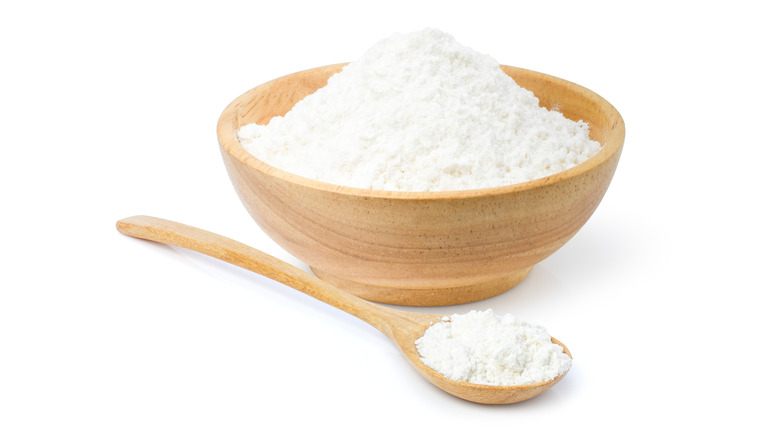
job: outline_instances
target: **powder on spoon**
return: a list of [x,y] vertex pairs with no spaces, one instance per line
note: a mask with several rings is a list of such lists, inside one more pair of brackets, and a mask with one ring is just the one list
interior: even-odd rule
[[464,315],[453,314],[428,328],[423,336],[415,341],[422,363],[443,374],[448,379],[488,385],[510,386],[531,384],[550,380],[568,371],[571,366],[571,358],[563,352],[563,348],[552,342],[549,334],[543,327],[518,320],[512,315],[496,316],[492,310],[472,311]]
[[569,120],[560,113],[542,108],[533,93],[519,86],[500,69],[497,61],[460,44],[450,35],[434,29],[425,29],[414,33],[396,34],[377,43],[362,56],[331,77],[326,86],[298,102],[285,116],[274,118],[266,125],[249,124],[238,130],[238,138],[247,151],[275,167],[312,179],[344,186],[385,190],[420,191],[464,190],[500,186],[524,182],[554,174],[584,162],[602,147],[599,143],[590,139],[588,123]]

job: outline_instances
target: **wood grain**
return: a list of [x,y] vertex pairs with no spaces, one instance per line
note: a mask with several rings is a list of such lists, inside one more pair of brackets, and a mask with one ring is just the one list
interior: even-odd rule
[[323,67],[292,74],[261,85],[240,96],[225,109],[218,122],[218,137],[228,174],[240,199],[257,224],[278,244],[311,267],[318,275],[356,295],[373,301],[407,305],[447,305],[475,301],[502,293],[521,281],[535,265],[561,247],[585,224],[600,202],[614,174],[622,148],[625,130],[621,116],[608,102],[588,89],[564,80],[532,71],[502,65],[502,69],[518,83],[534,92],[543,106],[556,108],[569,118],[589,122],[591,137],[603,144],[602,150],[586,162],[561,173],[525,183],[495,188],[445,192],[394,192],[352,188],[315,181],[274,168],[248,153],[237,140],[236,129],[248,123],[266,123],[272,117],[285,114],[298,100],[325,85],[329,77],[342,68],[344,64]]

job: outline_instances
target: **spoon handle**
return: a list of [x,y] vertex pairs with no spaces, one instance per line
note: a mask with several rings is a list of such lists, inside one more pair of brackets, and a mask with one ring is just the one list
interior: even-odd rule
[[263,252],[226,237],[191,226],[151,216],[133,216],[116,222],[117,231],[129,236],[188,249],[207,255],[254,272],[284,284],[353,315],[365,321],[391,337],[393,326],[392,321],[400,317],[399,312],[358,298],[302,270]]

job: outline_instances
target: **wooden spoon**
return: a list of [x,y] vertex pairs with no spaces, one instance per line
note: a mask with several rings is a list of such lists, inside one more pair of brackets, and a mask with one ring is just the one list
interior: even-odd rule
[[[116,222],[117,229],[125,235],[180,247],[199,252],[252,271],[282,283],[353,315],[372,325],[394,341],[414,367],[424,378],[441,389],[457,397],[474,402],[486,404],[508,404],[528,399],[540,394],[556,384],[566,373],[548,381],[528,385],[508,386],[493,386],[450,380],[421,362],[415,343],[430,325],[439,321],[445,315],[429,314],[401,311],[376,304],[356,297],[300,269],[267,254],[228,238],[197,228],[163,219],[146,216],[134,216]],[[572,356],[564,345],[553,338],[552,341],[561,346],[566,354]]]

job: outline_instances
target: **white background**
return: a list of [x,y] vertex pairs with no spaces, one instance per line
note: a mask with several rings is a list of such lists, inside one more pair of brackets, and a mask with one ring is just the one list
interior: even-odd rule
[[[452,2],[219,2],[219,6],[193,2],[5,2],[0,8],[0,113],[3,265],[0,280],[0,437],[298,436],[331,430],[345,436],[567,435],[582,432],[604,436],[683,435],[777,435],[778,352],[778,194],[778,40],[776,14],[754,2],[650,2],[474,2],[462,7]],[[536,399],[509,406],[481,406],[451,397],[421,379],[384,335],[363,322],[279,284],[195,253],[125,237],[114,230],[115,220],[135,214],[154,215],[198,226],[233,238],[305,267],[267,238],[246,213],[229,182],[219,154],[215,131],[218,116],[230,101],[253,86],[293,71],[355,59],[376,41],[395,32],[416,30],[433,26],[504,63],[556,75],[588,87],[609,100],[623,115],[628,130],[623,155],[611,187],[593,217],[573,240],[535,268],[524,282],[501,296],[468,305],[416,310],[450,313],[489,308],[544,325],[571,348],[575,365],[559,385]]]

